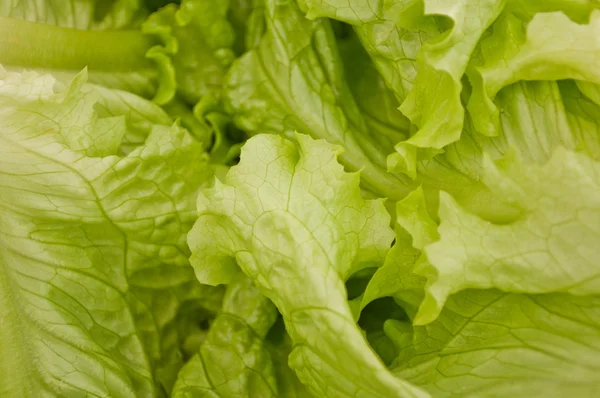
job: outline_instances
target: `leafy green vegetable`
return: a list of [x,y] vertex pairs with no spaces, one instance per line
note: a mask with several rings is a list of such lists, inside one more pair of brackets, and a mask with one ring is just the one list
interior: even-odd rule
[[267,333],[276,320],[277,312],[274,306],[253,285],[251,279],[240,276],[229,285],[223,301],[222,310],[214,321],[199,351],[185,366],[179,374],[177,383],[173,391],[173,397],[181,397],[201,395],[207,391],[213,391],[218,396],[256,396],[273,397],[277,396],[277,385],[274,375],[273,363],[264,342]]
[[[178,341],[183,338],[172,324],[186,305],[197,302],[211,311],[218,309],[218,291],[199,286],[187,261],[186,233],[194,220],[194,195],[211,175],[206,156],[195,141],[182,128],[143,120],[151,127],[145,140],[126,155],[118,155],[122,140],[130,133],[124,116],[99,116],[94,107],[102,93],[85,84],[85,72],[80,73],[70,85],[57,92],[53,77],[32,72],[17,74],[0,70],[1,157],[0,290],[2,297],[0,339],[4,359],[0,363],[2,396],[74,396],[85,394],[125,397],[133,395],[158,395],[170,389],[183,360]],[[125,108],[127,103],[113,103],[107,94],[105,108]]]
[[600,2],[589,0],[226,0],[67,0],[12,0],[0,2],[0,348],[0,397],[382,397],[595,397],[600,389],[600,79],[598,68]]
[[[593,11],[588,24],[580,25],[570,20],[565,14],[557,12],[536,14],[527,26],[526,33],[522,32],[521,21],[508,18],[499,27],[498,31],[501,38],[494,33],[482,43],[482,51],[486,59],[485,65],[477,69],[472,78],[474,92],[469,101],[471,112],[476,115],[474,122],[482,134],[493,135],[498,128],[494,126],[498,118],[492,99],[503,87],[520,80],[548,80],[573,79],[595,83],[600,82],[596,69],[592,67],[598,51],[597,33],[600,29],[600,12]],[[506,40],[507,30],[512,40]]]
[[225,68],[234,58],[231,48],[233,41],[233,33],[231,25],[224,17],[229,3],[221,0],[216,7],[213,2],[202,0],[186,0],[178,7],[172,4],[161,9],[150,16],[143,26],[143,33],[160,37],[163,45],[156,45],[147,52],[148,58],[154,59],[164,71],[164,75],[169,75],[171,81],[165,82],[162,93],[158,93],[154,100],[162,104],[170,102],[177,91],[186,102],[193,104],[209,93],[219,93],[222,82]]
[[[558,150],[546,165],[524,167],[522,162],[510,155],[497,165],[489,165],[484,176],[484,181],[523,213],[510,224],[494,225],[464,211],[447,195],[442,196],[439,212],[441,223],[439,230],[440,240],[426,248],[427,256],[435,268],[432,284],[427,291],[429,296],[423,304],[422,311],[433,311],[432,306],[441,306],[446,296],[466,288],[487,288],[496,287],[503,290],[533,293],[567,292],[579,295],[593,294],[598,291],[598,269],[594,262],[598,230],[597,226],[600,182],[598,178],[600,165],[584,155]],[[565,189],[558,193],[555,188],[560,183]]]
[[[240,164],[231,170],[223,183],[217,182],[214,188],[199,197],[199,218],[189,237],[193,266],[200,281],[209,284],[229,282],[237,272],[236,262],[255,282],[264,294],[272,300],[282,314],[294,346],[289,361],[299,378],[316,395],[352,396],[358,394],[366,396],[421,396],[417,390],[392,377],[370,350],[355,324],[346,301],[343,282],[353,273],[384,257],[392,238],[386,213],[381,200],[365,201],[360,196],[358,174],[346,174],[336,160],[338,149],[323,141],[314,141],[303,135],[296,136],[298,148],[292,142],[281,137],[260,135],[249,140],[244,147]],[[341,332],[345,337],[342,348],[337,337]],[[318,382],[322,377],[330,381],[325,385]]]
[[[439,149],[459,139],[463,124],[464,113],[460,98],[462,87],[460,80],[466,69],[469,58],[482,34],[501,12],[504,5],[504,0],[465,0],[457,3],[452,3],[437,1],[424,1],[424,14],[446,16],[452,20],[452,27],[446,32],[427,41],[422,47],[418,56],[417,73],[413,87],[402,104],[401,110],[419,129],[414,135],[396,146],[397,153],[391,156],[389,161],[414,178],[416,177],[416,160],[421,147]],[[432,150],[428,157],[438,151]]]
[[344,77],[343,69],[330,24],[324,20],[312,22],[303,18],[293,1],[265,0],[267,31],[257,46],[237,60],[229,73],[226,89],[227,103],[239,127],[252,133],[261,132],[284,133],[296,130],[317,138],[324,138],[335,144],[343,145],[346,151],[340,157],[349,170],[360,170],[365,186],[378,192],[384,192],[385,196],[397,198],[406,187],[399,178],[385,171],[385,158],[389,150],[377,144],[376,138],[371,136]]

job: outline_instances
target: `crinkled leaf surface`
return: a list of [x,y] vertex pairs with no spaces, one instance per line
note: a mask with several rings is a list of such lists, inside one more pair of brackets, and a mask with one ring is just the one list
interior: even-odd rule
[[373,138],[379,142],[382,147],[390,148],[400,141],[406,139],[410,132],[410,121],[398,110],[399,104],[393,92],[387,86],[367,53],[362,46],[356,34],[351,34],[349,38],[338,41],[347,79],[350,87],[367,127],[372,133]]
[[188,241],[193,252],[191,261],[201,282],[216,284],[230,281],[236,273],[236,263],[273,302],[282,314],[294,345],[289,362],[302,382],[317,396],[423,396],[420,391],[391,376],[369,347],[354,322],[346,297],[344,282],[351,273],[381,259],[387,251],[392,237],[383,203],[378,200],[366,201],[360,197],[358,175],[345,173],[336,160],[338,149],[323,141],[314,141],[306,136],[296,135],[297,143],[277,136],[260,135],[249,140],[243,148],[241,162],[228,173],[225,181],[206,191],[199,198],[199,219],[190,233]]
[[427,261],[417,247],[429,247],[423,244],[437,240],[437,233],[425,208],[421,193],[417,190],[398,204],[398,226],[395,244],[389,252],[384,266],[377,271],[369,283],[360,301],[364,312],[369,310],[367,304],[383,296],[393,296],[409,315],[409,321],[389,320],[383,324],[382,332],[394,343],[396,357],[390,365],[394,374],[423,388],[436,397],[552,396],[593,396],[600,383],[597,374],[600,343],[599,303],[597,295],[581,296],[559,293],[530,295],[499,292],[495,290],[465,290],[449,297],[439,317],[425,326],[413,325],[426,285],[426,279],[414,272]]
[[499,196],[521,210],[522,214],[511,223],[495,225],[463,210],[447,195],[443,195],[440,205],[440,240],[426,247],[427,258],[435,268],[427,290],[428,295],[421,309],[421,321],[435,315],[448,295],[466,288],[498,288],[505,291],[533,293],[566,292],[578,295],[593,295],[600,290],[598,257],[600,253],[598,245],[600,206],[600,165],[582,153],[558,150],[547,163],[540,165],[525,165],[514,156],[510,156],[495,164],[490,163],[485,171],[484,181]]
[[325,20],[312,21],[305,19],[292,1],[267,0],[265,6],[267,31],[257,46],[237,60],[229,71],[225,97],[239,127],[253,134],[261,132],[284,133],[295,130],[342,146],[345,150],[340,159],[350,171],[360,170],[365,187],[382,196],[398,199],[407,192],[405,183],[401,178],[386,172],[386,157],[394,148],[383,147],[367,128],[346,81],[343,68],[330,24]]
[[394,342],[399,354],[393,367],[394,374],[422,387],[436,397],[502,397],[511,396],[534,397],[594,396],[600,387],[598,352],[600,348],[599,297],[580,297],[564,294],[529,295],[502,293],[492,290],[468,290],[451,297],[437,321],[424,326],[412,326],[407,322],[389,321],[384,326],[386,333]]
[[461,80],[473,51],[482,34],[498,16],[504,7],[505,0],[465,0],[451,3],[444,1],[424,0],[424,14],[430,15],[444,16],[452,20],[452,28],[426,42],[420,50],[417,67],[418,73],[413,87],[399,109],[420,129],[407,140],[400,143],[388,163],[414,178],[416,177],[417,159],[425,156],[417,153],[429,148],[439,149],[459,139],[464,121],[464,111],[461,101],[462,84]]
[[[600,92],[596,66],[598,14],[596,1],[408,0],[202,0],[20,1],[0,3],[0,60],[11,73],[0,73],[0,396],[53,396],[280,396],[585,397],[598,395],[599,305],[597,280],[600,137]],[[213,187],[197,196],[213,173],[219,178]],[[249,135],[237,167],[240,146]],[[54,75],[22,72],[28,68]],[[393,238],[388,212],[395,221]]]
[[234,57],[232,49],[234,38],[233,29],[226,18],[229,5],[229,1],[221,1],[217,4],[207,0],[185,0],[178,6],[170,4],[151,15],[143,26],[143,33],[159,38],[161,43],[149,50],[147,56],[155,61],[162,71],[163,83],[160,91],[155,98],[156,102],[164,104],[172,100],[176,93],[188,102],[194,104],[207,94],[218,95],[220,91],[225,72],[225,67],[231,63]]
[[[0,323],[0,350],[4,353],[0,365],[0,392],[7,397],[77,396],[159,396],[170,389],[183,360],[180,348],[181,338],[174,324],[182,307],[199,303],[213,311],[219,306],[219,290],[198,285],[187,259],[186,234],[195,218],[194,195],[212,174],[200,146],[182,128],[154,124],[146,140],[126,155],[118,155],[120,139],[128,134],[125,116],[100,116],[93,108],[101,94],[84,85],[85,74],[79,75],[70,86],[56,93],[57,82],[51,76],[32,73],[17,74],[0,71],[0,153]],[[111,109],[109,96],[104,96],[103,113]],[[115,102],[113,111],[124,104]]]

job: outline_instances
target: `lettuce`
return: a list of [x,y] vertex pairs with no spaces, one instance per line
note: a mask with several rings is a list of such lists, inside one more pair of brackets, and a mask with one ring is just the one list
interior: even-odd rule
[[[195,218],[194,196],[212,175],[207,156],[187,132],[162,114],[163,121],[146,118],[146,140],[125,154],[121,145],[130,144],[125,115],[106,112],[112,106],[120,110],[140,105],[138,119],[145,113],[161,114],[160,108],[134,97],[130,103],[125,94],[121,103],[111,104],[111,97],[85,82],[85,71],[78,75],[68,87],[56,88],[57,82],[50,76],[29,72],[18,74],[2,70],[0,92],[2,108],[2,163],[1,274],[2,314],[1,343],[4,356],[1,366],[3,396],[77,396],[83,394],[125,397],[135,395],[152,396],[171,389],[184,358],[178,344],[186,337],[180,334],[178,320],[191,310],[196,316],[219,310],[220,290],[199,285],[187,262],[186,234]],[[96,110],[106,100],[106,106]]]
[[0,3],[0,353],[0,395],[4,397],[507,397],[595,397],[600,389],[600,79],[598,68],[600,12],[595,1],[431,0],[326,0],[38,1],[20,0]]

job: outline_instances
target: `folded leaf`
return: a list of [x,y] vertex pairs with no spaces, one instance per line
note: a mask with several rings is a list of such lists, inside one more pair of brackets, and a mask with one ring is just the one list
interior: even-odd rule
[[527,26],[526,33],[522,32],[522,21],[514,17],[506,17],[492,35],[481,43],[485,63],[474,70],[469,76],[474,89],[468,106],[478,131],[486,135],[496,135],[498,130],[498,110],[492,101],[502,88],[520,80],[550,80],[573,79],[596,83],[600,83],[600,75],[595,67],[600,47],[598,40],[600,28],[600,11],[594,10],[591,15],[588,23],[583,25],[572,21],[563,12],[543,13],[536,14]]
[[348,38],[339,41],[340,51],[344,65],[345,71],[350,88],[366,124],[367,129],[371,130],[373,138],[379,142],[382,147],[391,148],[400,141],[405,140],[410,133],[410,121],[398,110],[399,104],[392,90],[388,88],[384,80],[377,70],[374,64],[358,39],[357,35],[353,34]]
[[383,325],[382,331],[393,343],[396,356],[390,366],[394,374],[421,387],[436,397],[464,396],[469,397],[523,396],[534,397],[591,396],[598,388],[600,381],[596,374],[600,364],[597,359],[600,346],[600,303],[598,295],[580,296],[558,293],[530,295],[499,292],[495,290],[466,290],[449,297],[438,318],[424,326],[412,325],[425,291],[426,279],[415,273],[427,261],[414,246],[423,247],[423,241],[436,241],[436,233],[430,229],[431,220],[424,211],[424,202],[420,193],[416,191],[398,205],[398,222],[410,232],[401,227],[397,227],[395,244],[389,252],[384,266],[377,271],[367,286],[361,305],[363,313],[371,309],[365,305],[380,297],[392,296],[408,314],[409,320],[396,320],[391,312],[386,313],[388,320]]
[[500,225],[493,224],[461,209],[449,195],[442,194],[439,213],[441,223],[439,228],[440,240],[426,247],[427,258],[433,267],[430,271],[426,297],[416,321],[423,324],[435,318],[449,295],[468,288],[496,288],[511,292],[539,293],[566,292],[578,295],[594,295],[600,291],[600,265],[598,261],[599,252],[597,244],[599,231],[597,227],[600,214],[600,164],[584,154],[558,149],[549,161],[544,165],[524,164],[515,156],[510,155],[495,164],[490,162],[485,170],[484,181],[496,194],[519,209],[522,214],[514,221]]
[[291,0],[282,1],[268,0],[265,4],[266,32],[258,45],[240,58],[233,64],[228,75],[226,94],[229,109],[234,115],[234,120],[239,127],[253,134],[262,132],[284,134],[295,130],[342,146],[345,150],[340,159],[350,171],[360,170],[365,187],[382,196],[398,199],[408,192],[405,180],[386,172],[386,156],[394,149],[382,147],[367,128],[346,81],[341,61],[330,24],[325,20],[307,21]]
[[303,135],[296,135],[297,143],[276,136],[260,135],[249,140],[243,148],[240,164],[232,169],[223,182],[204,192],[199,199],[200,218],[190,233],[188,241],[193,252],[192,263],[200,280],[206,283],[220,283],[230,281],[236,273],[234,260],[281,312],[294,345],[289,362],[301,381],[317,396],[423,396],[420,391],[391,376],[369,347],[355,324],[347,302],[344,281],[354,272],[381,260],[389,248],[392,236],[386,212],[380,200],[365,201],[360,195],[358,174],[346,174],[336,160],[338,149],[323,141],[314,141]]
[[[397,152],[389,162],[401,168],[397,170],[416,178],[416,161],[425,155],[416,153],[431,148],[440,149],[459,139],[463,127],[464,111],[461,101],[462,79],[472,52],[483,33],[499,15],[504,6],[505,0],[464,0],[451,3],[433,0],[424,0],[424,15],[446,16],[452,20],[452,27],[447,31],[431,39],[424,44],[419,54],[417,67],[418,73],[413,87],[399,109],[420,129],[407,140],[400,143],[396,148]],[[437,151],[428,151],[434,154]]]

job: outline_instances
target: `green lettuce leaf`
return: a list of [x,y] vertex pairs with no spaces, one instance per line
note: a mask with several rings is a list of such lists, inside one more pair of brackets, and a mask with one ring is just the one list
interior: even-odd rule
[[296,142],[272,135],[259,135],[248,140],[243,149],[240,164],[230,170],[225,179],[201,195],[198,202],[199,218],[189,235],[188,242],[192,250],[191,261],[201,282],[211,284],[229,282],[237,274],[237,266],[255,282],[263,294],[275,304],[283,316],[287,330],[294,344],[289,361],[301,381],[317,396],[424,396],[419,390],[391,376],[369,347],[355,323],[347,301],[344,283],[353,272],[378,264],[388,250],[392,237],[387,214],[381,200],[363,200],[360,195],[358,174],[346,174],[336,160],[339,149],[321,140],[316,142],[304,135],[296,135]]
[[[118,93],[99,92],[85,83],[84,71],[66,88],[49,75],[30,72],[20,74],[0,70],[0,116],[3,121],[0,131],[0,320],[0,350],[5,354],[0,366],[0,393],[6,397],[41,396],[162,396],[169,391],[183,362],[181,327],[175,323],[191,318],[199,319],[218,309],[222,290],[199,285],[189,264],[186,235],[195,218],[195,195],[212,174],[201,145],[180,127],[155,123],[162,113],[154,105],[140,100],[111,101]],[[128,130],[128,126],[139,126],[149,133],[144,141],[126,150],[119,148],[124,137],[140,134]],[[138,117],[128,122],[124,109],[134,114],[133,104],[141,105]],[[142,117],[142,113],[159,115],[154,119]]]
[[600,300],[598,296],[580,297],[564,294],[529,295],[502,293],[492,290],[469,290],[451,297],[437,320],[425,326],[411,326],[409,322],[389,321],[383,326],[399,353],[392,368],[394,374],[422,387],[436,397],[504,397],[508,396],[535,397],[594,396],[600,385],[598,376],[600,340]]
[[250,279],[244,276],[239,276],[228,285],[221,310],[214,321],[198,353],[188,361],[179,374],[172,396],[177,397],[211,396],[262,397],[279,397],[273,363],[264,341],[277,316],[277,311],[271,302],[259,292]]
[[[82,88],[82,90],[92,91],[95,103],[92,112],[95,112],[98,118],[107,118],[114,117],[125,124],[125,130],[118,145],[118,151],[121,155],[126,154],[144,143],[155,125],[168,125],[172,124],[171,118],[165,111],[144,99],[131,93],[125,91],[110,89],[100,85],[87,83]],[[94,136],[93,131],[89,135]],[[109,151],[111,154],[115,152]]]
[[[419,53],[417,67],[418,73],[413,87],[399,109],[418,127],[418,131],[407,140],[396,145],[396,153],[390,156],[388,164],[416,179],[417,159],[430,156],[438,150],[459,139],[463,127],[464,111],[461,101],[462,79],[471,55],[482,34],[498,16],[504,7],[505,0],[464,0],[451,3],[433,0],[424,0],[424,14],[448,17],[452,22],[452,27],[438,36],[433,37],[424,44]],[[428,155],[418,154],[424,150]],[[433,151],[426,151],[432,147]]]
[[482,60],[483,64],[475,66],[469,77],[473,86],[473,93],[469,100],[468,108],[472,115],[474,123],[478,131],[486,135],[496,135],[498,130],[499,112],[493,101],[498,92],[504,87],[521,80],[549,80],[572,79],[595,83],[600,83],[600,77],[594,65],[599,49],[597,39],[600,28],[600,12],[595,10],[591,13],[588,24],[580,24],[573,21],[563,12],[537,13],[527,25],[525,31],[521,20],[511,15],[499,21],[492,34],[481,43]]
[[218,6],[208,0],[185,0],[180,5],[170,4],[154,13],[144,22],[142,30],[145,34],[158,39],[161,43],[154,46],[148,51],[147,56],[156,62],[163,80],[153,100],[162,105],[172,118],[178,118],[184,126],[211,150],[213,163],[226,163],[239,154],[239,148],[225,132],[231,120],[225,113],[221,104],[222,88],[226,70],[234,59],[235,30],[228,16],[230,6],[228,1],[219,2]]
[[[439,34],[441,28],[435,18],[427,18],[423,15],[423,1],[378,1],[371,4],[363,2],[328,2],[309,0],[303,0],[299,1],[308,18],[325,17],[334,18],[352,24],[357,35],[389,89],[393,91],[399,103],[403,103],[413,88],[417,74],[417,58],[425,42]],[[416,163],[422,156],[418,158],[414,146],[402,144],[387,160],[387,168],[396,172],[402,172],[414,179],[416,175]],[[430,158],[439,151],[428,151],[426,158]],[[411,117],[420,119],[414,111]],[[452,38],[448,43],[452,45]]]
[[600,226],[600,76],[596,70],[600,2],[588,0],[326,0],[67,0],[10,0],[0,3],[0,244],[0,397],[231,397],[589,397],[600,391],[600,289],[598,273]]
[[[422,3],[418,2],[391,1],[383,3],[390,7],[384,7],[382,11],[366,18],[341,19],[353,25],[354,29],[365,49],[370,56],[389,89],[393,91],[400,103],[404,102],[408,94],[412,90],[417,74],[417,57],[424,43],[431,38],[439,34],[440,28],[435,19],[423,19]],[[314,8],[311,16],[320,16]]]
[[288,398],[313,398],[313,396],[306,387],[300,381],[294,372],[289,366],[288,361],[289,356],[293,348],[293,343],[285,331],[285,327],[280,316],[278,320],[270,331],[268,336],[267,346],[274,364],[275,371],[278,389],[278,396]]
[[552,396],[592,396],[600,384],[596,373],[600,364],[597,359],[600,346],[600,301],[597,295],[579,296],[561,293],[531,295],[500,292],[496,290],[465,290],[449,297],[438,318],[426,325],[418,326],[417,314],[426,290],[426,279],[417,273],[429,260],[420,251],[437,245],[438,235],[433,221],[426,211],[426,205],[421,191],[417,190],[399,204],[395,244],[389,252],[384,266],[377,270],[360,299],[360,308],[364,313],[372,309],[368,304],[382,297],[392,296],[408,314],[408,320],[394,319],[391,312],[386,313],[388,320],[382,325],[382,333],[393,343],[395,356],[390,366],[395,375],[421,387],[436,397]]
[[345,150],[340,159],[350,171],[361,170],[364,187],[382,196],[398,199],[408,192],[405,180],[386,172],[386,156],[394,149],[382,146],[367,127],[348,86],[332,29],[327,20],[310,21],[305,19],[292,1],[267,0],[265,4],[266,32],[257,46],[237,60],[231,67],[226,84],[226,102],[237,126],[251,134],[262,133],[286,134],[295,130],[342,146]]
[[600,283],[597,259],[598,222],[600,202],[600,164],[584,154],[558,149],[545,165],[525,164],[514,156],[510,155],[495,164],[490,162],[485,170],[484,181],[498,195],[521,211],[521,216],[509,223],[496,225],[462,210],[449,195],[442,194],[439,212],[441,223],[439,228],[440,240],[426,247],[427,257],[434,269],[428,270],[430,283],[417,322],[427,322],[439,312],[447,296],[467,288],[498,288],[505,291],[535,293],[565,292],[580,295],[592,295],[600,291]]
[[367,53],[362,46],[357,35],[350,32],[350,37],[338,41],[339,45],[347,80],[358,107],[365,121],[366,128],[371,131],[372,138],[379,142],[382,147],[391,148],[397,143],[406,139],[410,133],[411,126],[409,120],[398,110],[399,104],[394,94],[387,86]]
[[362,311],[370,303],[380,298],[389,296],[417,306],[423,298],[423,290],[426,280],[423,276],[416,274],[414,270],[416,264],[427,265],[427,259],[422,255],[422,251],[425,246],[439,239],[437,225],[428,213],[426,201],[424,197],[423,191],[420,187],[396,204],[396,226],[395,231],[396,235],[395,242],[388,254],[382,267],[377,270],[367,285],[365,291],[358,299],[358,310]]
[[238,55],[253,48],[259,43],[261,38],[264,33],[265,26],[264,15],[264,4],[263,0],[231,0],[231,4],[228,17],[234,29],[236,38],[234,49]]
[[[388,159],[388,167],[393,171],[405,173],[416,179],[419,167],[461,136],[464,123],[463,101],[468,101],[475,131],[490,136],[498,136],[501,130],[500,112],[493,100],[502,88],[520,80],[572,78],[589,82],[597,82],[592,72],[585,71],[592,63],[589,49],[594,49],[593,36],[597,18],[593,10],[597,6],[590,2],[509,2],[506,6],[504,1],[461,1],[451,6],[434,1],[403,1],[391,0],[370,3],[304,0],[299,2],[309,18],[324,17],[334,18],[352,24],[360,39],[389,88],[394,91],[401,104],[400,110],[418,127],[409,139],[396,142],[396,151]],[[466,71],[473,86],[473,95],[470,86],[463,90],[463,76]],[[577,37],[578,46],[571,46],[564,37]],[[572,57],[559,55],[565,52],[579,54]],[[542,75],[537,72],[543,62],[545,68]]]
[[581,92],[573,81],[550,81],[528,82],[523,81],[506,87],[498,94],[495,103],[500,111],[500,131],[496,137],[486,137],[475,131],[468,113],[460,141],[446,147],[444,153],[419,164],[418,172],[432,217],[437,218],[439,190],[450,193],[460,206],[484,219],[497,223],[510,222],[518,216],[519,210],[484,183],[484,154],[494,160],[502,159],[509,150],[514,150],[525,163],[545,163],[556,149],[560,147],[576,150],[583,150],[594,159],[600,157],[598,127],[598,106]]

